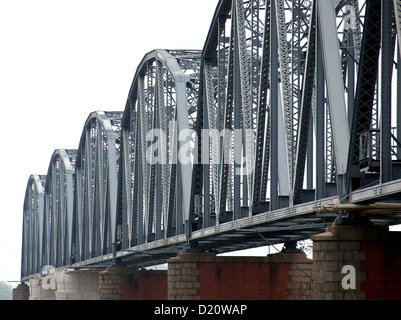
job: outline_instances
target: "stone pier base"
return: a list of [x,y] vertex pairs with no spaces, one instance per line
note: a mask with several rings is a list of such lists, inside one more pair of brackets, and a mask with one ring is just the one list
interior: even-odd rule
[[98,300],[98,271],[94,270],[79,270],[81,271],[67,269],[65,270],[57,271],[44,277],[38,277],[29,281],[29,299],[32,300]]
[[15,300],[29,300],[29,287],[27,284],[23,283],[22,283],[12,290],[12,299]]
[[389,232],[387,227],[369,226],[332,226],[323,233],[312,237],[314,249],[313,258],[313,271],[312,276],[314,280],[313,298],[323,300],[356,300],[401,299],[401,242],[401,232]]
[[168,261],[168,299],[173,300],[265,300],[311,299],[311,293],[312,283],[309,277],[312,272],[312,261],[306,258],[305,253],[288,253],[286,258],[280,254],[275,254],[264,257],[239,257],[221,256],[205,253],[181,253]]
[[125,267],[110,267],[99,273],[99,298],[102,300],[167,300],[167,272],[164,270],[141,270]]

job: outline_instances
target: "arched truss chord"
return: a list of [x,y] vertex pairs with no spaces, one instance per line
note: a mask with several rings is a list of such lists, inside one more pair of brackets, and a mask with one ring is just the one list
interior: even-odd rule
[[400,40],[401,32],[401,1],[399,0],[393,0],[394,10],[394,14],[396,25],[397,34],[398,42],[397,40],[398,46],[398,50],[401,50],[401,38]]
[[[285,127],[284,135],[287,148],[287,171],[289,190],[289,205],[298,204],[308,199],[313,200],[311,191],[306,192],[302,190],[315,190],[314,197],[319,199],[339,192],[334,188],[338,178],[343,176],[346,170],[346,158],[347,148],[342,147],[348,142],[348,115],[352,112],[355,98],[356,74],[359,66],[362,32],[364,21],[365,1],[351,0],[335,1],[330,4],[331,17],[320,18],[318,8],[327,5],[327,1],[320,5],[320,1],[298,0],[292,2],[275,0],[275,9],[277,30],[271,28],[269,32],[277,33],[279,64],[279,109],[282,110]],[[276,208],[279,201],[274,199],[276,193],[275,180],[281,181],[280,177],[274,177],[274,171],[272,166],[270,174],[274,192],[270,194],[271,207]],[[337,39],[328,45],[327,39]],[[323,58],[331,54],[324,64]],[[272,42],[271,51],[276,51]],[[283,38],[286,33],[287,46]],[[271,128],[272,135],[277,129]],[[272,145],[271,150],[275,150],[276,146]],[[328,23],[319,23],[322,19]],[[322,47],[327,51],[323,54]],[[326,32],[331,32],[329,38]],[[270,72],[275,73],[273,67]],[[281,132],[279,133],[279,146]],[[339,148],[336,153],[335,146]],[[266,184],[264,179],[262,185]],[[326,40],[326,45],[322,44]]]
[[[399,105],[400,97],[400,83],[399,52],[396,45],[396,38],[399,42],[398,27],[399,1],[368,0],[364,1],[342,1],[336,8],[337,13],[341,5],[346,9],[346,16],[351,17],[356,13],[361,18],[350,20],[350,33],[359,29],[359,52],[354,56],[358,59],[355,68],[355,75],[351,74],[348,66],[348,75],[344,80],[347,91],[354,90],[353,94],[348,94],[347,108],[349,121],[349,147],[346,151],[348,157],[346,167],[345,181],[343,185],[343,193],[341,197],[343,201],[348,201],[347,196],[353,191],[372,184],[388,182],[400,176],[397,162],[400,158],[399,151],[401,146],[399,139],[399,130],[401,109]],[[355,84],[353,88],[346,83],[351,80]],[[350,97],[354,97],[352,101],[348,101]],[[354,42],[358,40],[354,38]]]
[[72,226],[74,203],[74,179],[77,150],[69,150],[61,149],[54,152],[51,159],[46,178],[43,235],[44,242],[43,251],[43,265],[51,265],[55,267],[64,266],[69,264],[70,260],[72,240]]
[[[312,185],[316,190],[315,197],[319,199],[338,193],[336,186],[337,176],[340,172],[336,169],[337,163],[335,157],[347,149],[342,148],[339,152],[335,152],[333,114],[334,106],[330,107],[329,94],[332,98],[338,96],[342,106],[336,109],[343,109],[347,111],[340,111],[343,120],[335,120],[341,125],[334,131],[344,133],[349,130],[345,123],[347,117],[351,124],[351,116],[355,103],[355,91],[357,79],[357,74],[360,64],[362,31],[364,28],[366,1],[352,0],[334,1],[330,10],[331,14],[330,20],[326,16],[326,21],[332,21],[332,39],[338,39],[338,41],[331,43],[328,51],[332,53],[333,64],[323,62],[323,39],[329,39],[323,36],[323,29],[327,30],[320,21],[318,14],[319,1],[315,1],[315,29],[313,30],[315,43],[313,51],[309,50],[305,60],[305,68],[309,67],[309,71],[305,69],[304,95],[306,99],[303,103],[303,121],[300,114],[300,137],[305,136],[307,130],[312,131],[311,121],[307,119],[309,113],[312,113],[314,138],[309,134],[309,139],[301,139],[298,144],[296,166],[294,174],[294,202],[299,203],[301,197],[303,180],[305,175],[307,189],[312,189]],[[335,90],[327,88],[334,85],[332,80],[328,82],[328,78],[332,78],[336,74],[337,94],[332,94]],[[344,173],[344,156],[342,156],[341,172]],[[307,154],[306,173],[304,173],[305,159]],[[336,138],[341,141],[346,143],[347,139]],[[335,72],[327,71],[331,67]],[[315,184],[311,183],[315,175]],[[333,65],[342,66],[337,69]],[[308,40],[308,45],[312,42]]]
[[[203,50],[198,115],[198,136],[204,138],[201,134],[202,129],[219,132],[220,136],[212,135],[198,144],[198,148],[209,146],[209,164],[194,166],[192,200],[198,204],[192,212],[195,218],[199,216],[196,208],[202,207],[203,221],[198,220],[198,228],[205,227],[271,210],[337,194],[336,183],[338,177],[342,178],[346,170],[348,132],[348,113],[352,112],[355,98],[356,78],[361,57],[362,34],[364,27],[365,1],[349,0],[330,3],[330,17],[319,16],[320,1],[294,0],[260,1],[220,0]],[[330,28],[320,20],[331,21]]]
[[117,237],[120,249],[126,249],[130,247],[185,233],[185,224],[188,219],[190,207],[190,197],[193,156],[191,152],[196,141],[192,134],[197,122],[197,103],[201,52],[185,50],[155,50],[145,55],[138,67],[128,97],[124,115],[122,130],[122,148],[120,184],[120,199]]
[[[199,132],[203,129],[219,131],[220,137],[212,135],[208,141],[202,141],[202,145],[209,141],[210,164],[195,167],[193,181],[203,181],[195,185],[192,192],[194,200],[202,194],[204,218],[200,226],[207,227],[231,220],[249,216],[269,209],[268,182],[270,174],[274,186],[270,191],[274,196],[271,202],[271,209],[275,209],[287,202],[291,192],[293,170],[296,145],[298,114],[298,106],[301,94],[299,89],[293,90],[295,83],[299,87],[302,81],[308,30],[309,2],[303,1],[284,2],[280,1],[261,1],[221,0],[216,10],[203,52],[201,85],[199,98],[198,119],[203,119],[202,126],[198,128]],[[275,105],[273,115],[270,111],[271,105]],[[218,143],[222,136],[225,143]]]
[[[203,152],[203,158],[208,160],[196,165],[194,169],[192,196],[194,203],[194,217],[200,228],[216,225],[233,217],[239,218],[249,214],[240,208],[250,207],[254,186],[253,182],[254,172],[254,155],[256,134],[259,120],[257,116],[261,81],[260,70],[264,40],[263,34],[266,17],[269,23],[269,3],[264,1],[219,1],[203,51],[201,82],[198,113],[198,137],[203,129],[208,129],[209,136],[202,136],[202,143],[198,143],[199,153]],[[203,216],[198,211],[204,212],[203,219],[197,219]],[[220,144],[222,137],[225,142]]]
[[113,245],[115,238],[116,222],[118,166],[120,154],[120,140],[122,112],[103,112],[99,111],[90,114],[85,124],[77,152],[75,174],[75,201],[72,234],[72,262],[77,262],[113,252]]
[[44,204],[44,196],[46,176],[44,175],[31,175],[28,181],[26,189],[24,205],[23,218],[22,249],[21,275],[22,277],[40,272],[41,271],[42,263],[41,257],[42,257],[43,240]]
[[[400,143],[394,126],[400,123],[400,111],[398,105],[400,88],[399,84],[393,85],[400,78],[394,76],[396,64],[395,46],[397,31],[394,11],[398,12],[398,2],[376,0],[360,1],[354,0],[332,1],[318,1],[311,1],[311,10],[306,50],[300,103],[298,110],[297,138],[294,167],[288,167],[291,194],[289,203],[302,203],[306,198],[305,188],[315,187],[315,198],[320,198],[334,194],[332,186],[336,186],[336,192],[341,201],[347,201],[347,196],[353,191],[367,185],[390,181],[399,175],[398,165]],[[281,90],[286,82],[281,71],[287,54],[280,43],[280,30],[284,23],[277,23],[278,46],[281,81]],[[275,1],[277,21],[284,18],[277,6],[280,0]],[[314,174],[316,178],[315,184],[308,182]],[[285,89],[283,91],[284,111],[285,111]],[[305,171],[305,159],[308,159],[308,166]],[[314,161],[315,169],[308,167]],[[315,139],[310,138],[314,129]],[[297,87],[292,83],[291,90]],[[291,182],[291,169],[294,175]],[[290,135],[286,132],[287,142]],[[392,93],[396,87],[397,94]],[[288,160],[292,159],[288,152]]]

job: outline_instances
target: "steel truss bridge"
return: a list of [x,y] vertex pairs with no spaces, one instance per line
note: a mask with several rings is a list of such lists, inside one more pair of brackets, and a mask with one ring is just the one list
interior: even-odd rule
[[31,175],[27,185],[23,212],[22,280],[41,272],[43,265],[74,268],[103,266],[118,263],[138,267],[156,265],[184,250],[207,250],[219,253],[278,243],[287,243],[311,237],[333,223],[372,223],[382,225],[401,224],[401,71],[399,67],[401,46],[401,0],[219,0],[203,50],[155,50],[146,54],[137,69],[123,112],[94,112],[87,118],[77,150],[56,150],[52,155],[47,175]]

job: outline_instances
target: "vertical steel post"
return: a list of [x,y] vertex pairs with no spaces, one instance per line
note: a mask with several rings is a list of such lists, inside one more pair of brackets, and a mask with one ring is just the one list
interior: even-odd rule
[[390,0],[382,0],[381,33],[381,103],[380,126],[380,177],[381,183],[389,182],[392,178],[391,146],[391,95],[392,71],[393,59],[392,36],[392,12],[393,6]]
[[271,1],[271,11],[270,46],[270,68],[271,72],[270,77],[270,155],[271,159],[270,163],[270,210],[275,210],[279,208],[278,193],[278,106],[279,108],[278,99],[278,85],[279,81],[278,66],[278,49],[277,26],[275,5],[275,1]]

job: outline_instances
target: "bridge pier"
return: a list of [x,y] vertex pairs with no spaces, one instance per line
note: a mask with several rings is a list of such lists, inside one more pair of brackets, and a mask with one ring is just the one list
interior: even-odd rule
[[168,300],[276,300],[299,299],[312,299],[311,291],[312,283],[309,277],[312,271],[312,261],[308,259],[304,253],[289,253],[285,255],[273,254],[266,257],[243,257],[219,256],[209,253],[181,253],[168,261]]
[[326,229],[326,232],[312,237],[314,250],[313,257],[313,271],[312,276],[314,280],[313,293],[313,299],[326,300],[360,300],[401,299],[401,293],[399,289],[401,285],[401,232],[389,232],[388,227],[374,226],[357,226],[335,225]]
[[29,286],[25,283],[20,283],[17,287],[12,290],[12,299],[15,300],[29,300]]
[[56,300],[55,289],[48,287],[43,285],[44,281],[44,278],[40,277],[40,278],[29,279],[29,300]]
[[56,271],[56,290],[55,292],[57,300],[98,300],[98,270],[89,269],[87,270],[68,270]]
[[104,300],[167,300],[167,274],[166,270],[142,270],[121,266],[112,266],[99,273],[99,299]]
[[64,270],[58,270],[51,274],[41,277],[37,277],[29,281],[29,299],[32,300],[99,300],[98,289],[98,270],[80,270],[66,269]]
[[121,300],[167,300],[167,270],[140,270],[128,267],[120,266],[113,266],[105,269],[86,269],[76,270],[70,269],[62,270],[58,270],[51,274],[43,277],[39,276],[29,281],[29,287],[25,284],[18,286],[18,290],[14,290],[13,296],[13,300]]

